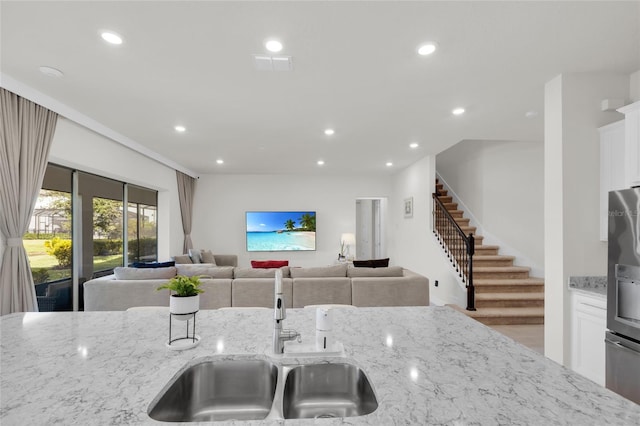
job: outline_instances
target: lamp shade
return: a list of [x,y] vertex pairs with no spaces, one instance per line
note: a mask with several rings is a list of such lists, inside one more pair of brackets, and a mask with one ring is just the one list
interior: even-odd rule
[[355,245],[356,241],[355,236],[353,233],[343,233],[341,236],[341,243],[342,241],[346,246]]

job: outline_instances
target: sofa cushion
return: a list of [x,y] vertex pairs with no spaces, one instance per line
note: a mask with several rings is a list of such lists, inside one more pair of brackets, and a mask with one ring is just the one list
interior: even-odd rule
[[173,258],[176,264],[191,264],[193,263],[189,255],[184,254],[186,255],[181,255],[173,256]]
[[403,277],[403,268],[399,266],[394,266],[392,267],[380,267],[376,268],[372,267],[358,267],[348,268],[347,273],[349,277]]
[[288,266],[283,266],[285,267],[277,268],[234,268],[234,278],[275,278],[275,271],[279,268],[282,272],[283,278],[288,278],[290,275],[290,270]]
[[346,277],[347,267],[346,263],[340,265],[321,267],[293,268],[290,269],[290,273],[292,278],[333,277]]
[[289,263],[288,260],[252,260],[250,265],[254,268],[278,268],[288,266]]
[[216,262],[215,257],[211,251],[212,250],[203,250],[201,254],[201,259],[202,263],[216,265]]
[[158,268],[175,266],[175,261],[168,261],[166,262],[147,262],[149,263],[141,262],[135,262],[129,266],[136,268]]
[[169,279],[176,276],[176,267],[152,268],[115,267],[114,272],[115,278],[119,280],[138,280],[161,279]]
[[217,266],[213,264],[207,264],[201,263],[199,264],[176,264],[177,274],[190,277],[191,276],[201,276],[215,278],[222,278],[233,279],[233,266]]

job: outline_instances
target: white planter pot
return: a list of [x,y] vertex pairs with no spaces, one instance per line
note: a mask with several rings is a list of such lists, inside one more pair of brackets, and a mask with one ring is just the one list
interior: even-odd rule
[[183,320],[187,320],[191,318],[193,313],[197,312],[199,309],[199,300],[200,296],[198,295],[186,297],[180,297],[175,295],[171,295],[170,300],[170,314],[176,315],[176,319]]

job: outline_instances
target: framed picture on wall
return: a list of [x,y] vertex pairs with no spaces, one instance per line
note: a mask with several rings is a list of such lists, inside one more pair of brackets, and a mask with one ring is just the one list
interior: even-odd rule
[[413,217],[413,197],[409,197],[409,198],[404,199],[404,216],[405,218],[409,218]]

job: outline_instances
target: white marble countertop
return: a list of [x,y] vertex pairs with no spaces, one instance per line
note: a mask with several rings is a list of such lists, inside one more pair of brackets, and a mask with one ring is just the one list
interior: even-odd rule
[[[640,425],[640,407],[500,334],[446,307],[417,308],[362,308],[354,310],[337,310],[334,314],[335,338],[344,343],[346,356],[365,370],[375,389],[379,405],[376,411],[366,416],[337,419],[216,422],[212,424],[335,424],[390,425],[398,424],[443,425]],[[147,417],[148,405],[182,366],[193,359],[206,356],[223,357],[233,354],[264,354],[271,342],[273,313],[269,310],[222,311],[200,311],[197,321],[197,333],[203,338],[197,347],[183,351],[171,351],[164,347],[168,332],[168,315],[158,312],[27,313],[1,317],[0,390],[0,422],[3,426],[64,424],[72,425],[164,424]],[[307,343],[313,341],[315,309],[287,310],[285,327],[298,329]]]

